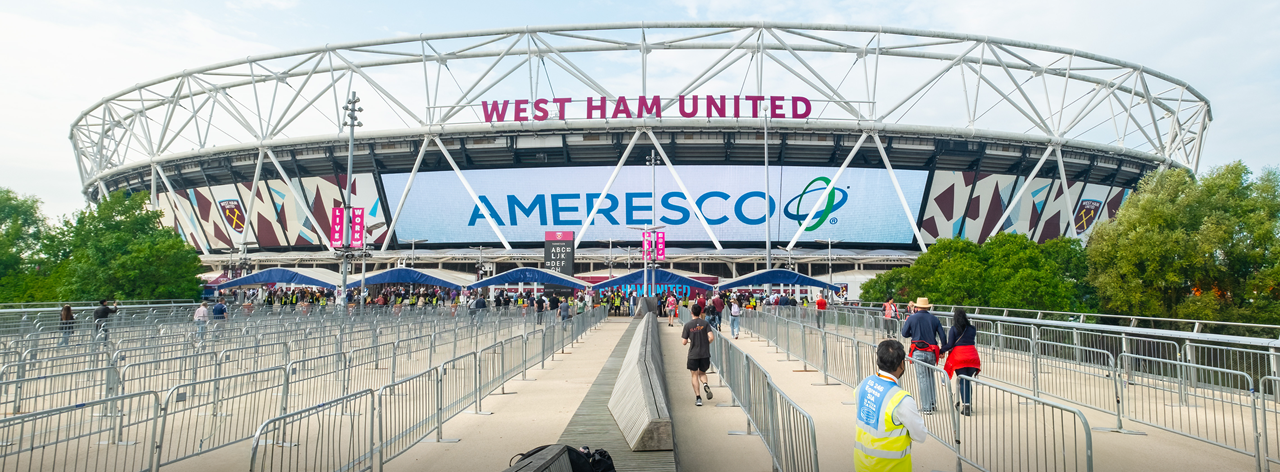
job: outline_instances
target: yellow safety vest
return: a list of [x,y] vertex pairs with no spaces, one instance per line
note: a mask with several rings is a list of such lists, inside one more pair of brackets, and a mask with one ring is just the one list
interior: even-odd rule
[[895,423],[892,417],[893,412],[902,401],[910,396],[908,392],[898,387],[894,381],[877,376],[866,378],[859,386],[857,392],[858,413],[857,418],[857,430],[854,457],[854,469],[862,471],[893,472],[912,472],[912,463],[910,454],[912,441],[904,425]]

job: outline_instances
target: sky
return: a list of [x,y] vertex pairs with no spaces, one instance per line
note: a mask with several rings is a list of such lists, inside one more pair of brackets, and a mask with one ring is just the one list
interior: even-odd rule
[[1280,19],[1280,2],[1171,0],[1160,1],[1076,0],[1070,2],[889,0],[857,1],[784,0],[712,0],[586,1],[352,2],[295,0],[157,1],[44,0],[37,2],[5,2],[0,7],[0,41],[8,45],[0,55],[0,99],[7,111],[0,116],[0,186],[40,198],[46,215],[55,218],[85,207],[68,133],[74,118],[101,98],[146,80],[198,66],[264,53],[409,34],[434,33],[518,26],[643,21],[756,20],[893,26],[996,36],[1082,50],[1138,63],[1186,81],[1210,99],[1214,117],[1202,156],[1201,170],[1239,160],[1256,170],[1276,164],[1272,135],[1280,125]]

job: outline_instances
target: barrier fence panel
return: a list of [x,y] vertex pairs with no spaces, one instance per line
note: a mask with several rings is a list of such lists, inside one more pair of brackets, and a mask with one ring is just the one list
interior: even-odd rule
[[[1267,351],[1237,347],[1212,345],[1188,342],[1184,345],[1185,355],[1183,361],[1192,364],[1235,371],[1249,375],[1255,382],[1259,379],[1269,376],[1276,377],[1280,375],[1277,371],[1280,367],[1280,354]],[[1191,377],[1200,381],[1196,375]]]
[[1124,387],[1124,417],[1141,423],[1200,440],[1255,457],[1259,449],[1260,435],[1257,423],[1257,400],[1253,393],[1252,379],[1245,373],[1172,361],[1123,354],[1118,361],[1129,370],[1136,364],[1145,364],[1144,370],[1157,375],[1137,375],[1130,377]]
[[253,437],[249,471],[362,471],[374,469],[376,445],[374,403],[374,391],[363,390],[315,406],[270,419],[259,427]]
[[[142,392],[72,404],[25,415],[0,418],[0,439],[6,447],[0,447],[0,470],[11,471],[52,470],[87,471],[119,471],[138,472],[154,470],[152,447],[156,434],[156,416],[158,412],[158,398],[156,392]],[[117,414],[110,416],[99,416],[100,412],[109,409]]]
[[158,465],[162,467],[195,456],[241,442],[252,437],[260,425],[284,412],[287,377],[284,367],[276,367],[259,371],[241,373],[174,386],[166,391],[161,404],[161,421],[157,454]]
[[255,371],[275,367],[283,367],[289,363],[291,354],[287,345],[283,343],[268,344],[221,350],[218,355],[219,369],[219,375],[224,376],[238,373]]
[[98,400],[119,394],[119,372],[113,367],[102,368],[62,373],[39,377],[13,380],[0,382],[0,391],[8,391],[9,395],[0,400],[0,407],[5,414],[19,414],[28,413]]
[[197,346],[187,342],[119,349],[115,350],[112,360],[112,365],[121,366],[133,363],[138,363],[152,361],[160,361],[168,359],[192,355],[200,351]]
[[1280,464],[1280,435],[1276,431],[1280,424],[1280,377],[1265,377],[1260,380],[1258,396],[1259,401],[1258,413],[1261,433],[1263,437],[1261,448],[1268,466],[1263,470],[1269,470],[1271,464]]
[[106,367],[110,365],[111,352],[95,352],[86,354],[48,358],[22,362],[17,361],[18,356],[13,356],[13,362],[4,363],[0,370],[0,381],[44,376],[87,369]]
[[62,346],[35,348],[22,351],[23,352],[22,359],[30,361],[51,357],[60,357],[94,353],[105,351],[110,352],[115,350],[113,343],[101,341],[92,342]]
[[984,381],[957,376],[969,380],[972,386],[972,416],[958,416],[958,449],[961,460],[975,467],[989,471],[1093,471],[1092,436],[1087,420],[1079,410],[1070,407],[1006,389]]
[[286,369],[289,376],[289,393],[286,402],[289,411],[295,411],[320,402],[343,396],[348,374],[346,353],[337,353],[328,355],[293,361],[288,364]]
[[9,343],[9,348],[15,350],[24,351],[30,349],[56,347],[64,345],[79,344],[93,342],[93,336],[86,334],[70,334],[65,336],[60,332],[51,332],[49,333],[35,333],[27,335],[25,338],[16,340]]
[[395,342],[389,342],[368,347],[356,349],[349,353],[348,358],[347,375],[348,379],[347,392],[369,389],[375,389],[393,382],[396,369]]
[[1035,388],[1033,376],[1033,347],[1031,339],[1023,338],[992,333],[978,332],[976,338],[976,343],[982,362],[982,376],[1031,391]]
[[163,392],[176,385],[184,383],[213,378],[221,375],[215,353],[199,353],[186,356],[133,363],[120,367],[121,392],[135,392],[150,391]]
[[431,368],[432,334],[423,334],[402,339],[395,343],[396,380],[417,374]]
[[234,336],[211,337],[207,337],[205,341],[200,344],[200,348],[204,351],[209,352],[218,352],[229,349],[234,349],[254,346],[258,344],[258,337],[250,335],[239,334]]
[[315,334],[310,337],[292,340],[288,344],[291,356],[297,359],[303,359],[339,353],[340,351],[337,337],[333,335],[323,335]]
[[379,459],[384,464],[397,457],[414,445],[426,438],[439,427],[440,369],[434,368],[382,387],[377,393],[378,409],[378,423]]
[[445,362],[438,366],[441,378],[440,399],[441,422],[447,421],[475,404],[477,388],[477,356],[474,351]]
[[772,458],[774,470],[785,472],[818,470],[818,458],[815,426],[811,416],[798,406],[774,384],[765,370],[755,359],[745,353],[732,341],[723,337],[717,331],[716,336],[722,342],[712,343],[712,361],[723,383],[728,386],[733,397],[735,406],[741,407],[748,416],[748,432],[730,432],[730,434],[748,434],[753,429],[760,435]]
[[139,338],[119,339],[116,340],[116,349],[125,349],[139,347],[157,346],[167,344],[184,343],[188,341],[186,334],[168,334],[164,335],[157,334]]
[[1037,355],[1034,359],[1039,367],[1035,395],[1052,397],[1114,415],[1120,422],[1120,396],[1115,359],[1109,352],[1077,346],[1040,340],[1036,344]]

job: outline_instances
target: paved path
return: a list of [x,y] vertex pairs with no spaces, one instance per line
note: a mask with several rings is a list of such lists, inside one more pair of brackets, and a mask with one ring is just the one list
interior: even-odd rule
[[671,403],[677,461],[683,471],[770,472],[772,462],[760,436],[728,435],[729,430],[747,430],[747,418],[740,407],[716,407],[716,405],[733,403],[728,387],[720,387],[718,376],[712,373],[708,376],[715,398],[700,407],[695,406],[690,374],[686,367],[687,347],[681,345],[680,327],[668,327],[664,319],[659,324],[666,374],[668,393]]
[[610,453],[618,472],[677,471],[674,451],[632,452],[608,408],[608,403],[624,359],[641,322],[638,318],[630,322],[571,420],[559,439],[559,443],[579,447],[585,445],[595,449],[604,449]]
[[420,443],[386,465],[386,472],[416,472],[426,470],[462,470],[484,472],[505,470],[512,456],[538,446],[557,443],[602,371],[607,359],[623,338],[631,319],[610,318],[597,329],[591,331],[565,355],[557,353],[554,361],[546,361],[546,370],[530,369],[527,377],[536,381],[513,380],[507,384],[507,392],[519,392],[512,395],[494,395],[484,399],[483,408],[494,415],[462,414],[445,423],[443,431],[446,438],[462,438],[460,442],[452,444]]

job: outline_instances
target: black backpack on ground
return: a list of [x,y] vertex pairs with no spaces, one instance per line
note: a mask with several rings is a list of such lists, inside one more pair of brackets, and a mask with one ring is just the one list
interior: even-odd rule
[[593,451],[585,447],[581,450],[565,445],[557,444],[537,447],[525,453],[513,456],[510,462],[511,466],[503,472],[538,472],[569,469],[573,472],[616,472],[610,455],[605,450],[599,449]]

